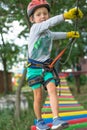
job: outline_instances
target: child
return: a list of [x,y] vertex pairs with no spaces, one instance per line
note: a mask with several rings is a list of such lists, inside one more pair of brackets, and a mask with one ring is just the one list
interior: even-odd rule
[[53,118],[52,129],[60,129],[68,127],[68,123],[66,121],[62,121],[58,116],[58,102],[57,93],[54,76],[52,72],[48,70],[46,70],[45,65],[47,62],[48,64],[50,59],[50,55],[52,48],[53,40],[69,38],[79,38],[79,33],[77,32],[71,31],[73,32],[53,32],[49,30],[49,29],[58,24],[62,22],[66,19],[71,19],[78,18],[76,17],[82,18],[83,15],[79,8],[78,11],[78,17],[77,14],[77,10],[78,9],[74,8],[63,14],[50,18],[50,7],[46,0],[31,0],[33,1],[29,3],[27,10],[28,16],[31,23],[33,23],[32,28],[31,26],[29,37],[28,52],[29,58],[28,60],[29,66],[27,70],[27,78],[29,83],[29,87],[30,85],[32,89],[34,94],[34,110],[37,120],[36,128],[39,130],[48,130],[49,128],[45,123],[41,115],[41,110],[42,104],[41,106],[42,100],[42,86],[46,86],[44,87],[46,88],[50,99],[50,103],[53,115]]

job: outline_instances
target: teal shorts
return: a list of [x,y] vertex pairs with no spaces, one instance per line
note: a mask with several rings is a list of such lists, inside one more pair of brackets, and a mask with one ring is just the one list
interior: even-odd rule
[[[34,77],[41,76],[42,76],[43,70],[44,69],[31,68],[27,68],[27,79],[29,79],[30,77],[30,79]],[[43,81],[47,81],[49,79],[54,77],[52,73],[50,72],[45,72],[44,75],[43,79],[45,80]],[[44,84],[41,83],[36,84],[31,86],[32,89],[36,89],[42,86]],[[55,83],[55,80],[53,79],[49,82],[51,82]]]

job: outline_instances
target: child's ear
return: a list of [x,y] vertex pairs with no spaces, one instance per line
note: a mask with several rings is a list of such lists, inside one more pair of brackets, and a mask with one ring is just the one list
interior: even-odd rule
[[34,23],[33,18],[33,16],[30,17],[30,22],[33,23]]

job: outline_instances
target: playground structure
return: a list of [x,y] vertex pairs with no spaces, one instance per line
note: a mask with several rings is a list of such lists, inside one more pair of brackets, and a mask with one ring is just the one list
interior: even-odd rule
[[[66,130],[87,130],[87,110],[85,110],[83,106],[81,104],[80,105],[78,101],[76,101],[70,90],[68,85],[67,84],[67,80],[66,82],[65,76],[66,75],[62,74],[60,76],[61,89],[58,85],[57,90],[57,91],[59,103],[59,115],[61,118],[62,119],[68,122],[69,124],[69,128],[63,129]],[[51,127],[52,125],[52,114],[49,101],[49,96],[47,96],[44,105],[43,103],[42,112],[42,116],[46,123]],[[36,125],[35,127],[36,121],[37,120],[34,120],[34,124],[35,125],[31,126],[31,130],[36,130]],[[59,91],[61,91],[61,95],[59,97]]]

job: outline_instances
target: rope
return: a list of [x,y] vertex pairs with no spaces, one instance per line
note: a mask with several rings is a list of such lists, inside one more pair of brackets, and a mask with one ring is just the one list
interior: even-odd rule
[[[75,31],[79,30],[78,29],[78,18],[75,20]],[[76,3],[77,12],[76,13],[78,17],[78,13],[79,4],[79,0],[77,0]]]
[[68,61],[70,57],[73,47],[74,44],[76,40],[75,38],[71,44],[70,50],[68,55],[65,61],[64,62],[60,61],[59,62],[60,64],[65,65]]
[[[76,38],[72,38],[72,40],[70,41],[72,41],[69,53],[65,61],[63,62],[59,61],[60,64],[65,65],[68,61],[70,57],[73,47],[74,44],[76,40]],[[75,21],[75,30],[74,28],[75,32],[75,34],[78,29],[78,17]],[[76,14],[78,15],[79,2],[79,0],[76,0],[76,6],[77,10]],[[69,44],[70,44],[70,43],[69,42]]]

